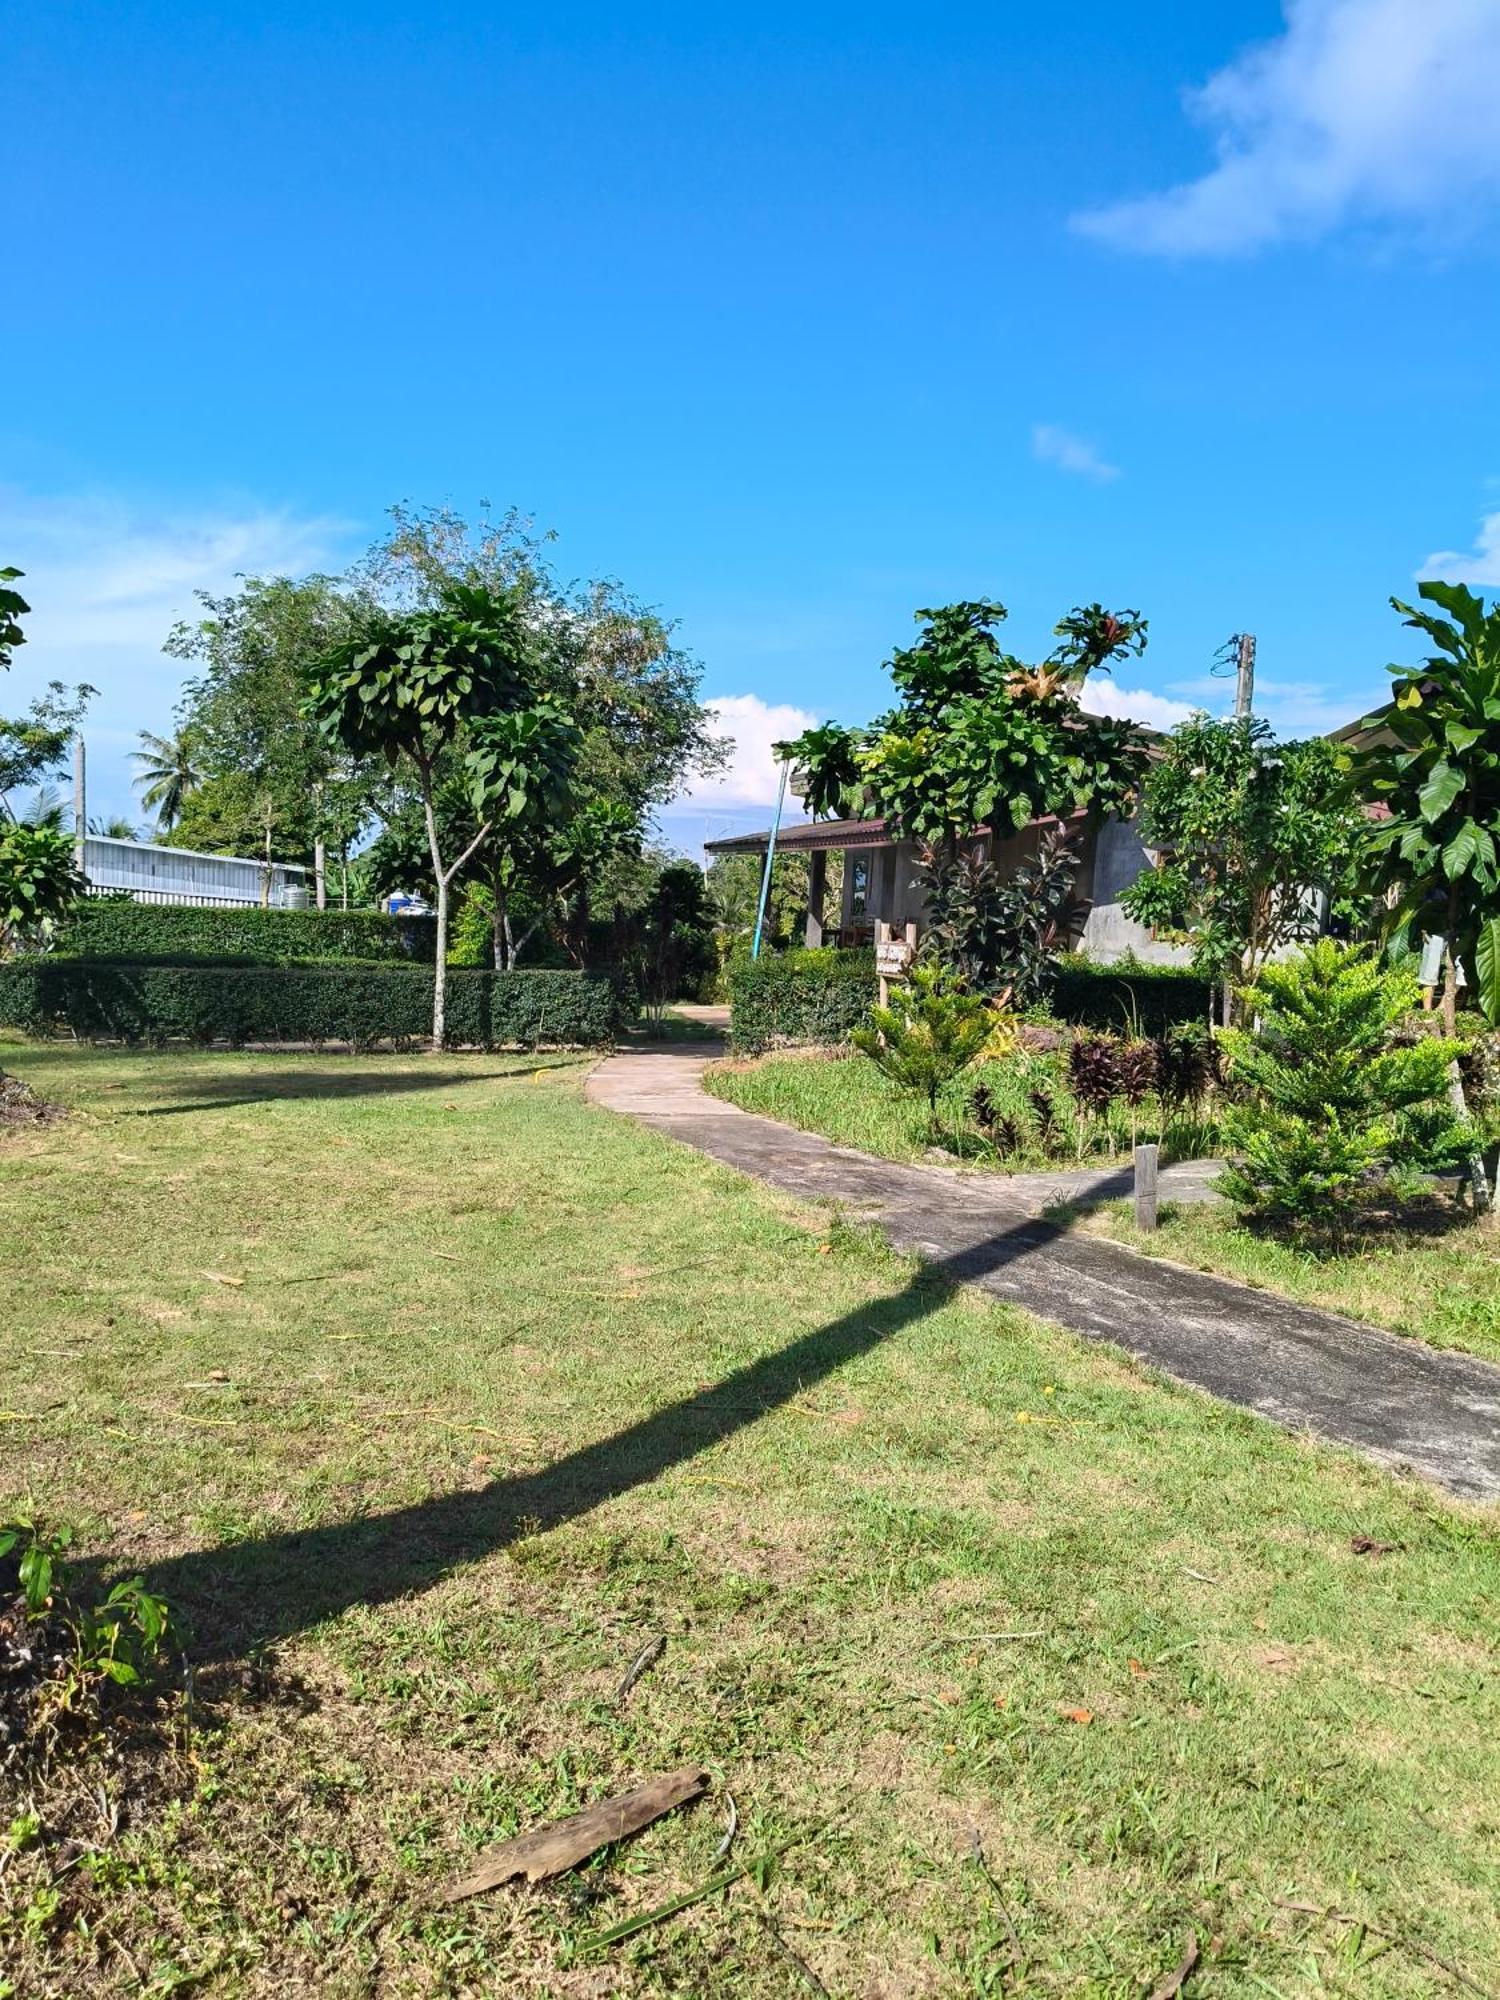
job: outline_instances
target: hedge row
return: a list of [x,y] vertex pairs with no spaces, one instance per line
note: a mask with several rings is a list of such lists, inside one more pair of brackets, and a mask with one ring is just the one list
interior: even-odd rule
[[757,1053],[778,1041],[817,1043],[838,1043],[865,1018],[877,995],[873,949],[798,948],[731,965],[728,975],[731,1009],[731,1045],[738,1053]]
[[[0,1024],[40,1035],[66,1030],[82,1038],[155,1043],[340,1042],[359,1048],[383,1043],[414,1044],[430,1036],[433,977],[430,969],[391,966],[279,967],[171,966],[51,957],[0,964]],[[455,1046],[607,1045],[622,1025],[623,1003],[615,985],[604,975],[552,970],[500,972],[450,971],[446,1007],[447,1040]]]
[[56,949],[72,956],[142,963],[152,961],[181,965],[198,959],[260,964],[337,960],[432,964],[435,954],[435,920],[430,916],[394,916],[374,911],[272,909],[140,904],[125,898],[89,898],[79,903],[57,932]]
[[1060,1020],[1080,1025],[1115,1030],[1134,1029],[1137,1022],[1143,1034],[1159,1034],[1176,1023],[1208,1020],[1212,989],[1210,982],[1186,968],[1137,964],[1098,965],[1076,957],[1061,960],[1048,1005]]
[[[732,1047],[739,1053],[757,1053],[777,1042],[838,1043],[864,1018],[878,993],[872,948],[860,950],[796,949],[733,965],[729,973]],[[1174,1023],[1208,1019],[1210,983],[1181,968],[1138,965],[1104,966],[1069,957],[1060,963],[1048,1005],[1060,1021],[1117,1030],[1138,1024],[1142,1033],[1158,1034]]]

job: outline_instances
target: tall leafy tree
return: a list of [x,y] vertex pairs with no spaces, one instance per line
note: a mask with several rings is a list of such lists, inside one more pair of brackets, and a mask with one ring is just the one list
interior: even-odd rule
[[1136,612],[1109,613],[1097,604],[1077,608],[1055,628],[1059,644],[1042,664],[1028,665],[1002,648],[996,630],[1008,613],[997,601],[977,600],[916,612],[923,629],[913,647],[897,649],[888,665],[899,696],[897,706],[862,730],[826,723],[777,749],[795,760],[806,776],[806,801],[814,813],[885,818],[895,831],[952,855],[958,841],[982,824],[1002,839],[1043,816],[1114,811],[1127,805],[1139,780],[1144,756],[1137,729],[1126,721],[1087,714],[1076,697],[1089,672],[1145,647],[1146,624]]
[[1222,986],[1228,1020],[1235,988],[1253,983],[1266,961],[1290,943],[1315,936],[1320,926],[1319,898],[1340,907],[1350,893],[1362,822],[1340,751],[1324,738],[1276,745],[1267,724],[1250,718],[1220,721],[1198,713],[1176,728],[1144,781],[1140,812],[1141,833],[1157,859],[1124,893],[1123,904],[1136,919],[1192,947],[1195,970]]
[[25,642],[25,631],[20,621],[32,608],[24,597],[12,587],[23,575],[22,571],[12,566],[0,567],[0,669],[8,669],[12,662],[14,651]]
[[1389,933],[1412,945],[1428,934],[1445,937],[1444,1021],[1451,1035],[1457,1008],[1457,966],[1463,964],[1475,978],[1481,1003],[1491,1021],[1500,1021],[1500,606],[1489,607],[1465,586],[1424,580],[1417,594],[1432,611],[1391,599],[1408,626],[1426,635],[1437,649],[1416,667],[1391,665],[1393,702],[1363,725],[1373,736],[1353,757],[1352,778],[1357,794],[1383,811],[1370,827],[1365,880],[1384,908]]
[[192,727],[179,726],[169,737],[143,730],[139,733],[140,749],[130,754],[138,768],[135,782],[146,810],[155,813],[159,831],[169,834],[182,817],[187,800],[203,785],[200,750]]
[[552,573],[548,536],[539,535],[515,512],[470,522],[450,509],[417,510],[392,508],[391,530],[344,579],[347,590],[381,602],[415,608],[439,605],[456,585],[515,595],[526,608],[538,695],[551,694],[582,732],[578,767],[591,792],[626,803],[642,818],[674,795],[691,773],[715,770],[727,754],[700,699],[702,665],[675,642],[673,626],[610,580],[565,585]]
[[440,607],[400,613],[369,611],[360,629],[317,662],[309,675],[303,713],[353,757],[378,757],[413,774],[421,801],[438,907],[432,1047],[443,1047],[450,892],[455,878],[489,838],[496,815],[506,810],[504,796],[469,758],[464,777],[482,817],[472,838],[457,852],[445,851],[439,808],[446,756],[467,729],[480,739],[496,719],[535,705],[529,637],[523,591],[454,585]]
[[[75,868],[73,840],[56,826],[0,823],[0,957],[43,934],[48,923],[65,914],[87,885]],[[5,733],[12,725],[0,724],[0,757],[11,755],[10,782],[26,782],[42,775],[65,747],[77,714],[69,714],[58,745],[49,738],[45,721],[29,730],[23,721],[13,738]],[[0,568],[0,669],[9,669],[16,649],[26,640],[20,620],[31,609],[23,597],[10,587],[22,572]],[[60,702],[65,690],[54,682],[50,693]],[[80,706],[92,689],[78,690]],[[36,718],[39,705],[33,704],[32,719]]]
[[306,578],[248,578],[234,594],[200,596],[201,615],[174,628],[164,649],[198,669],[184,687],[173,745],[187,751],[194,782],[175,786],[169,769],[163,795],[175,808],[169,820],[186,844],[312,863],[320,905],[324,897],[325,853],[330,843],[346,855],[370,816],[380,779],[376,760],[353,758],[304,715],[301,704],[309,665],[353,637],[376,603],[363,583],[317,575]]
[[10,795],[25,787],[42,785],[65,769],[79,723],[96,690],[85,683],[70,690],[62,682],[52,681],[44,693],[32,701],[25,715],[11,718],[0,717],[0,813],[8,817],[18,817]]

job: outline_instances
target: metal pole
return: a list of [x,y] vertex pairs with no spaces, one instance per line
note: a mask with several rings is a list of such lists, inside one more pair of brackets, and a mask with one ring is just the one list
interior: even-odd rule
[[86,807],[86,755],[84,739],[80,731],[75,735],[73,768],[74,790],[74,826],[75,866],[81,874],[83,868],[87,826]]
[[1237,636],[1237,661],[1235,714],[1236,720],[1248,718],[1252,713],[1256,647],[1255,635],[1246,633]]
[[787,784],[790,762],[786,761],[782,765],[776,810],[769,838],[752,946],[752,959],[759,958],[777,838]]

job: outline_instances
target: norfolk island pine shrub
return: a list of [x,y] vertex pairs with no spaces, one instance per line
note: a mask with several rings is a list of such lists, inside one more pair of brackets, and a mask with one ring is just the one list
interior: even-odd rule
[[1224,1125],[1232,1163],[1218,1183],[1244,1220],[1332,1241],[1344,1236],[1363,1211],[1415,1190],[1425,1172],[1449,1164],[1466,1136],[1447,1104],[1456,1045],[1430,1036],[1402,1041],[1398,1032],[1418,1004],[1419,990],[1412,965],[1381,966],[1369,948],[1322,939],[1290,960],[1268,964],[1240,996],[1252,1027],[1223,1035],[1234,1099]]

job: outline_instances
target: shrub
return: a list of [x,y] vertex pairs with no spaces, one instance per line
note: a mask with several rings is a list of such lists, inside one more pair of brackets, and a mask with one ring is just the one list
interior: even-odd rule
[[1076,933],[1071,897],[1080,859],[1073,837],[1060,826],[1042,835],[1037,851],[1006,871],[962,848],[951,854],[929,846],[923,849],[922,869],[929,914],[923,947],[974,989],[1000,998],[1004,1004],[1026,1007],[1044,1000],[1057,971],[1059,947]]
[[1365,948],[1321,940],[1292,960],[1268,965],[1241,996],[1254,1028],[1226,1034],[1230,1082],[1240,1096],[1226,1120],[1226,1136],[1236,1161],[1219,1183],[1243,1217],[1335,1240],[1363,1210],[1410,1190],[1417,1177],[1450,1157],[1462,1133],[1446,1102],[1455,1045],[1431,1036],[1401,1042],[1401,1025],[1418,999],[1416,979],[1409,966],[1384,970]]
[[890,1006],[873,1008],[868,1026],[854,1028],[849,1039],[900,1089],[927,1098],[930,1128],[936,1129],[938,1093],[977,1059],[990,1037],[992,1022],[986,1001],[963,988],[942,966],[919,962],[891,995]]
[[[432,973],[420,967],[340,965],[330,966],[236,967],[206,964],[178,966],[48,957],[0,965],[0,1024],[43,1034],[62,1027],[81,1037],[155,1043],[184,1039],[195,1042],[346,1042],[356,1047],[417,1042],[430,1032]],[[625,1010],[617,987],[601,974],[525,970],[513,972],[472,971],[455,973],[450,983],[447,1038],[452,1046],[604,1045],[614,1040]]]
[[40,1776],[59,1750],[71,1758],[84,1732],[97,1739],[117,1711],[117,1690],[135,1690],[158,1677],[181,1642],[169,1604],[148,1590],[141,1576],[121,1580],[101,1596],[102,1585],[88,1585],[69,1560],[74,1534],[66,1525],[50,1526],[28,1516],[0,1520],[0,1619],[9,1629],[4,1655],[4,1698],[0,1705],[0,1763]]
[[757,1053],[777,1041],[830,1044],[842,1041],[865,1019],[876,996],[877,984],[872,951],[819,948],[772,954],[730,965],[731,1043],[737,1053]]
[[80,903],[58,929],[55,945],[58,951],[95,960],[156,961],[178,965],[201,959],[263,964],[351,959],[383,962],[432,964],[435,945],[434,920],[429,916],[393,916],[377,911],[306,910],[149,905],[122,898],[92,898]]
[[1050,995],[1050,1007],[1059,1019],[1079,1025],[1157,1036],[1178,1023],[1208,1022],[1213,989],[1210,981],[1185,968],[1138,964],[1125,961],[1108,966],[1096,964],[1080,956],[1066,955],[1059,960]]

